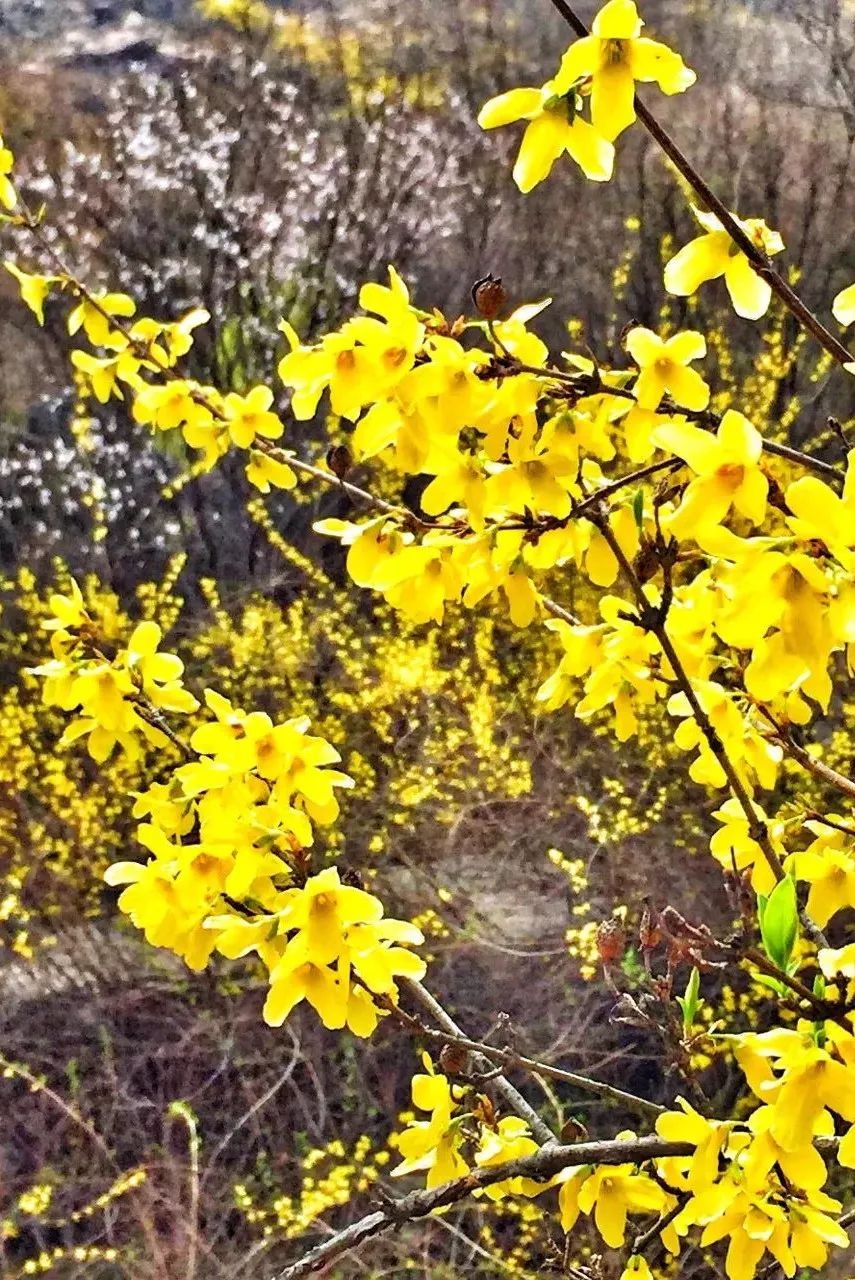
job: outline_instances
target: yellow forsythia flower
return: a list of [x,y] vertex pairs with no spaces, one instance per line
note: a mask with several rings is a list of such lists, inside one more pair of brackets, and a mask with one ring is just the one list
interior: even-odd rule
[[566,152],[579,166],[588,178],[595,181],[607,181],[613,173],[614,146],[578,114],[581,101],[566,88],[561,89],[557,78],[539,87],[523,87],[511,90],[488,101],[479,113],[478,122],[483,129],[493,129],[524,119],[527,123],[513,172],[514,181],[524,194],[547,177],[558,158]]
[[635,120],[635,81],[655,82],[664,93],[671,95],[683,92],[696,81],[696,73],[686,66],[680,56],[665,45],[640,35],[643,24],[633,0],[610,0],[594,18],[591,35],[578,40],[566,51],[555,82],[564,93],[575,83],[590,79],[592,123],[597,132],[612,141]]
[[[688,243],[665,265],[664,280],[666,291],[677,296],[693,295],[702,283],[723,277],[736,314],[748,319],[758,319],[765,315],[771,299],[771,287],[754,269],[746,255],[740,251],[715,215],[692,206],[692,212],[705,232]],[[784,250],[784,243],[779,233],[769,228],[762,219],[740,220],[733,215],[735,220],[762,252],[770,257]]]
[[684,331],[664,340],[647,328],[635,327],[626,336],[626,348],[640,371],[633,390],[640,409],[656,410],[666,392],[680,406],[697,411],[705,409],[709,402],[710,394],[708,386],[696,371],[688,367],[690,363],[706,355],[706,343],[702,334],[692,330]]

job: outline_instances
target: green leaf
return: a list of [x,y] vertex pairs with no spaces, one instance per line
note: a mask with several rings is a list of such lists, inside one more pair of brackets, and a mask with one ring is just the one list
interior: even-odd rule
[[795,881],[789,876],[779,882],[765,901],[758,899],[758,908],[761,936],[767,955],[781,970],[786,971],[798,936],[798,908]]
[[644,506],[644,491],[640,487],[633,496],[632,505],[633,514],[638,528],[642,529]]
[[687,1031],[694,1024],[700,1004],[699,996],[700,984],[700,973],[698,968],[694,967],[691,972],[684,995],[675,997],[682,1011],[684,1031]]

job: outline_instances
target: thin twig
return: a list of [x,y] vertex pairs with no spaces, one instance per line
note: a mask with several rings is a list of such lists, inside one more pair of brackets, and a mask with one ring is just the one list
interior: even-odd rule
[[767,708],[758,703],[758,709],[772,727],[777,740],[787,754],[797,761],[804,769],[850,798],[855,798],[855,782],[835,770],[823,762],[814,758],[807,750],[794,741],[787,727],[778,722]]
[[[495,1079],[494,1087],[512,1109],[527,1122],[534,1138],[541,1144],[554,1144],[557,1137],[522,1095],[504,1076],[500,1075]],[[464,1033],[434,996],[419,982],[412,979],[399,979],[399,983],[431,1016],[447,1035],[465,1039]]]
[[499,1066],[509,1069],[518,1069],[561,1081],[573,1086],[581,1091],[613,1102],[630,1110],[656,1116],[666,1111],[664,1107],[614,1086],[543,1062],[520,1053],[509,1047],[497,1047],[448,1031],[439,1031],[432,1029],[398,1009],[396,1013],[400,1018],[408,1023],[415,1034],[441,1044],[451,1044],[478,1055]]

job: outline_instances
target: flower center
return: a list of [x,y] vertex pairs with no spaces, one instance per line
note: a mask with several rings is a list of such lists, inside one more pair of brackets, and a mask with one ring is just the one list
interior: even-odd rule
[[717,470],[717,477],[733,488],[739,487],[744,479],[745,469],[743,464],[735,463],[726,463]]
[[395,368],[401,365],[406,358],[408,352],[402,347],[388,348],[384,353],[383,358],[385,363],[391,368]]
[[610,38],[603,40],[601,56],[603,68],[621,65],[627,61],[627,56],[629,41],[621,39]]

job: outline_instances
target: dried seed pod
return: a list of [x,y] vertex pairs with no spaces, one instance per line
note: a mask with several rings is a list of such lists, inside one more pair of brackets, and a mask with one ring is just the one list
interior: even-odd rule
[[626,943],[625,931],[620,921],[615,918],[611,918],[601,922],[597,930],[596,943],[599,956],[604,966],[610,966],[619,962],[624,954]]
[[480,315],[489,320],[494,320],[499,314],[506,304],[508,299],[507,292],[503,286],[501,278],[489,274],[476,281],[472,289],[472,296],[473,302]]
[[332,472],[339,480],[343,480],[352,465],[353,459],[350,451],[346,445],[338,444],[330,447],[326,456],[327,464]]
[[585,1126],[575,1117],[569,1117],[565,1122],[562,1127],[559,1134],[561,1142],[569,1144],[587,1139],[589,1135]]
[[486,1127],[495,1130],[498,1125],[498,1116],[494,1104],[487,1095],[478,1093],[471,1109],[477,1121]]
[[661,941],[662,934],[657,913],[651,911],[650,905],[645,903],[639,927],[639,942],[643,951],[652,951]]
[[453,1076],[463,1076],[469,1073],[469,1051],[455,1044],[445,1044],[440,1052],[439,1059],[440,1066],[445,1074]]

